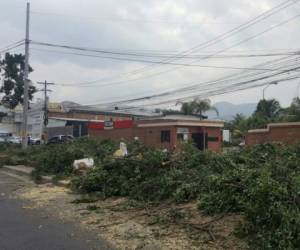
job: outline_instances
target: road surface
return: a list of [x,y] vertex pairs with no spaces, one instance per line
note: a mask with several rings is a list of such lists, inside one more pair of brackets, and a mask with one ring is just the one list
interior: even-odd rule
[[77,226],[70,223],[63,223],[55,219],[55,216],[49,216],[44,213],[35,209],[24,209],[28,204],[24,201],[15,199],[12,197],[14,190],[28,184],[20,180],[8,176],[0,171],[0,250],[60,250],[64,249],[68,250],[103,249],[111,249],[105,241],[100,241],[96,236],[86,232],[82,232]]

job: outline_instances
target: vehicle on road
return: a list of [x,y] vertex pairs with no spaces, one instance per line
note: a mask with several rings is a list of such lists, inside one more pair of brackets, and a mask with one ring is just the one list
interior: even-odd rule
[[0,135],[0,142],[7,142],[8,138],[12,136],[12,134],[11,133],[1,132]]
[[28,144],[31,145],[40,145],[42,142],[40,138],[36,138],[28,137]]
[[6,141],[6,142],[14,144],[21,144],[22,140],[20,137],[16,136],[11,136],[7,138]]
[[49,139],[47,142],[48,146],[50,144],[56,144],[69,143],[73,141],[74,139],[75,138],[71,135],[59,135],[55,136]]

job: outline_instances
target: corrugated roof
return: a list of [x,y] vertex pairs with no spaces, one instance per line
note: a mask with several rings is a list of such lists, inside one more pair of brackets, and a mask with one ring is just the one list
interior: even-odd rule
[[71,111],[84,112],[89,112],[102,113],[111,114],[126,115],[144,117],[158,117],[163,115],[161,113],[157,113],[152,110],[142,109],[138,109],[131,107],[123,107],[103,106],[72,106],[68,109]]

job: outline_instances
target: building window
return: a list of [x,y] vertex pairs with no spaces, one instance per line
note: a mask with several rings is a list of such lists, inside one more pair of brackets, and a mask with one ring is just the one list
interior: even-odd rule
[[214,136],[208,136],[207,139],[207,141],[214,142],[218,142],[219,140],[219,138]]
[[183,142],[187,142],[188,140],[188,134],[186,133],[178,133],[177,136],[177,140]]
[[179,141],[183,141],[184,137],[184,134],[177,134],[177,140]]
[[170,130],[163,130],[165,131],[161,131],[161,141],[162,143],[166,142],[170,143]]

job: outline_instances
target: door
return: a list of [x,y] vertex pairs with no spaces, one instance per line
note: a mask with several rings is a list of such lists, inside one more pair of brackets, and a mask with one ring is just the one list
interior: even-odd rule
[[193,141],[196,147],[200,150],[208,149],[207,148],[207,134],[206,132],[205,137],[204,139],[203,133],[193,133],[192,136]]

